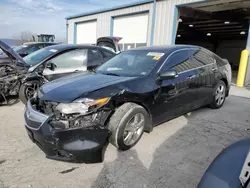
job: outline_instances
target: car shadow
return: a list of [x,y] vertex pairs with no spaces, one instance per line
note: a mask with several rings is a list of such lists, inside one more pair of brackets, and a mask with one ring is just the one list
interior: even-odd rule
[[20,98],[19,100],[18,96],[9,96],[7,97],[6,98],[7,102],[1,101],[0,102],[0,107],[3,106],[11,106],[16,104],[20,102]]
[[[225,104],[227,111],[222,108],[218,110],[211,110],[205,107],[182,116],[186,121],[185,125],[183,126],[173,134],[167,138],[163,138],[163,142],[156,146],[153,152],[152,159],[147,167],[144,158],[150,155],[148,148],[152,147],[152,143],[157,142],[157,135],[151,136],[147,136],[157,134],[157,129],[162,126],[157,126],[151,134],[144,134],[143,138],[148,137],[141,141],[145,143],[143,151],[143,156],[137,147],[133,148],[125,152],[118,152],[117,158],[111,162],[104,162],[103,168],[90,188],[164,188],[168,187],[173,188],[186,188],[198,187],[197,186],[206,169],[212,161],[225,147],[238,140],[249,137],[248,132],[243,130],[250,125],[247,124],[243,125],[242,122],[231,122],[236,118],[228,116],[228,108],[233,113],[239,109],[230,109],[230,105],[234,106],[237,101],[236,99],[235,101]],[[250,119],[247,115],[243,117],[247,120]],[[175,124],[175,123],[174,119],[171,124]],[[158,132],[163,132],[160,129]]]

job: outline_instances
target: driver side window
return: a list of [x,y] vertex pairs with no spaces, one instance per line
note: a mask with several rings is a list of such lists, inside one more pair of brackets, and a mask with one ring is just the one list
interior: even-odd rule
[[82,49],[78,50],[72,50],[61,54],[51,59],[48,63],[52,63],[54,64],[56,68],[71,68],[82,67],[87,65],[87,58],[86,53],[87,55],[87,50],[85,49]]

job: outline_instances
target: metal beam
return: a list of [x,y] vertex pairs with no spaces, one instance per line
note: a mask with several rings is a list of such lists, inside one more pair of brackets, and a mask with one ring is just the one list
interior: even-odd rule
[[222,21],[220,20],[205,20],[203,21],[195,21],[191,22],[193,21],[186,22],[186,24],[194,24],[192,25],[200,24],[213,23],[217,23]]
[[209,24],[195,25],[195,28],[202,28],[206,27],[207,29],[207,27],[222,26],[228,26],[239,25],[239,23],[235,22],[228,24],[223,23],[225,22],[220,22],[222,23]]
[[243,28],[244,30],[244,27],[242,26],[235,26],[231,27],[220,27],[206,28],[197,28],[197,30],[201,31],[205,31],[204,30],[206,31],[219,30],[227,30],[231,28],[231,29],[238,28]]
[[249,7],[250,5],[250,1],[248,0],[244,0],[244,1],[232,3],[227,4],[227,3],[217,5],[213,6],[207,6],[199,7],[200,10],[212,12],[224,11],[231,10],[239,9]]
[[230,30],[218,30],[210,31],[210,33],[226,33],[235,32],[239,32],[240,33],[242,31],[248,32],[248,29],[232,29]]
[[179,7],[180,17],[186,17],[195,19],[200,20],[198,19],[216,20],[230,21],[240,23],[241,25],[248,26],[248,22],[243,15],[231,12],[230,13],[220,12],[207,12],[192,8],[188,7]]
[[227,0],[225,3],[225,0],[211,0],[209,1],[203,2],[201,3],[191,4],[190,7],[195,8],[199,8],[209,6],[216,6],[222,4],[237,2],[243,1],[241,0]]

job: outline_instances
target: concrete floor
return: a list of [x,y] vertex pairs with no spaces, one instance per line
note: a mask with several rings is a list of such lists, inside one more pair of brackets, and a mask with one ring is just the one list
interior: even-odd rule
[[[71,187],[78,188],[163,188],[191,188],[196,186],[205,170],[219,152],[228,145],[238,140],[249,137],[249,132],[245,130],[250,128],[249,124],[250,118],[250,98],[250,91],[232,86],[231,95],[226,101],[223,107],[218,110],[212,110],[207,108],[203,108],[190,113],[163,124],[155,128],[153,132],[149,134],[145,133],[140,141],[135,147],[128,151],[124,152],[118,152],[111,144],[107,149],[104,162],[97,164],[74,164],[50,160],[45,158],[43,152],[29,140],[24,128],[23,113],[24,106],[20,103],[10,106],[1,106],[0,112],[0,188],[26,188],[30,187],[39,188],[52,188],[56,187],[65,188]],[[71,168],[77,168],[68,173],[60,173]]]

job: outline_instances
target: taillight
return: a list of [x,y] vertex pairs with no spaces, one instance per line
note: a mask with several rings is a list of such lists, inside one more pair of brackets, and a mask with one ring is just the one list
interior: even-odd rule
[[117,43],[123,38],[120,37],[115,37],[114,39]]

